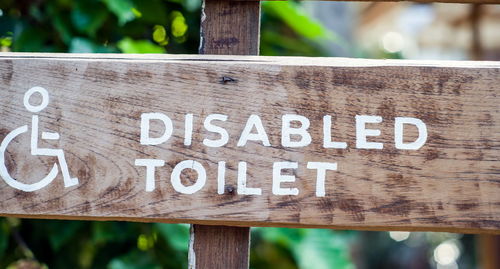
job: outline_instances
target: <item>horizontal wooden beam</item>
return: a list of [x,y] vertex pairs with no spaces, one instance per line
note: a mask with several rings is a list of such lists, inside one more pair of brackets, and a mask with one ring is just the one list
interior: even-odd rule
[[45,218],[181,222],[214,225],[316,227],[368,230],[411,230],[500,233],[500,62],[488,62],[375,60],[328,58],[192,55],[142,55],[16,54],[0,54],[0,215]]

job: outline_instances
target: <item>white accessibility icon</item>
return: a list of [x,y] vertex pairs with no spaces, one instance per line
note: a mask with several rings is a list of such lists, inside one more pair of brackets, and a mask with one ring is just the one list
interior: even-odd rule
[[[55,179],[58,174],[59,170],[57,163],[54,164],[50,172],[42,179],[35,183],[29,184],[23,183],[13,178],[9,173],[6,167],[5,158],[5,153],[10,142],[16,137],[28,131],[28,125],[24,125],[12,131],[5,137],[0,146],[0,175],[6,183],[12,187],[23,191],[30,192],[41,189],[49,184]],[[38,115],[32,115],[31,134],[31,155],[38,156],[54,156],[58,158],[64,182],[64,187],[70,187],[78,184],[78,178],[74,178],[70,177],[68,168],[63,149],[38,148],[39,130],[39,120]],[[37,113],[46,108],[49,102],[49,95],[46,89],[39,87],[33,87],[26,92],[24,96],[24,105],[29,112]],[[41,139],[46,140],[57,140],[60,138],[59,133],[45,132],[41,132]],[[29,101],[30,97],[36,93],[40,94],[42,98],[41,104],[37,105],[31,105]]]

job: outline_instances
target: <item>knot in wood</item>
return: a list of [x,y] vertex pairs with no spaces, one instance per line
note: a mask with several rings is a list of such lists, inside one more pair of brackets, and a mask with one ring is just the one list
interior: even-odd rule
[[225,187],[225,191],[229,194],[234,194],[235,188],[233,186],[229,185]]

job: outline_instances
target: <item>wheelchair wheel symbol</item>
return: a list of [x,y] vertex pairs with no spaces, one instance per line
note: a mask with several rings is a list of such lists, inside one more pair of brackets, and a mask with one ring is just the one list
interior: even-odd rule
[[9,133],[3,141],[0,147],[0,174],[7,184],[14,188],[28,192],[38,190],[48,185],[54,180],[58,173],[58,167],[55,163],[48,175],[41,180],[35,183],[31,184],[22,183],[16,179],[12,178],[7,170],[5,163],[5,155],[6,149],[8,145],[14,138],[23,133],[27,132],[29,126],[25,125],[20,127]]
[[[28,131],[28,125],[22,126],[10,132],[4,139],[0,145],[0,175],[9,186],[23,191],[30,192],[38,190],[50,184],[56,177],[60,169],[62,173],[65,187],[73,186],[78,184],[78,178],[70,178],[68,169],[63,150],[59,149],[38,148],[38,141],[39,136],[38,129],[38,115],[32,115],[31,142],[31,154],[37,156],[53,156],[57,157],[60,165],[60,167],[55,163],[49,173],[44,178],[37,182],[31,184],[23,183],[13,178],[9,173],[6,166],[5,155],[8,146],[14,138]],[[28,111],[35,113],[42,111],[49,104],[49,96],[47,90],[41,87],[34,87],[27,91],[24,97],[24,105]],[[59,139],[59,133],[42,132],[42,139],[49,140],[55,140]],[[35,93],[41,94],[42,100],[41,104],[37,105],[30,104],[29,99]]]

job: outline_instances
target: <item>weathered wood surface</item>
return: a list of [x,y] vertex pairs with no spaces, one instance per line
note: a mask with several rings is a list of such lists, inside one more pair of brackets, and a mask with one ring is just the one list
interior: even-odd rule
[[[362,0],[364,2],[410,2],[431,3],[439,3],[437,2],[446,3],[461,3],[482,4],[500,4],[500,0]],[[258,1],[287,1],[285,0],[224,0],[227,1],[236,2],[240,2],[245,1],[243,2]],[[362,1],[360,0],[324,0],[327,1],[342,1],[357,2]],[[317,1],[315,0],[304,0],[307,1]]]
[[[500,229],[500,117],[499,105],[500,64],[496,62],[434,62],[316,58],[154,55],[131,56],[121,55],[5,54],[0,55],[0,140],[22,125],[31,125],[32,115],[23,105],[24,93],[33,86],[45,87],[51,96],[47,108],[39,113],[40,131],[58,132],[61,138],[56,141],[41,141],[39,147],[64,149],[71,176],[79,177],[79,185],[65,188],[60,173],[51,184],[35,192],[18,191],[0,180],[0,214],[40,218],[92,219],[183,222],[219,225],[310,227],[324,227],[373,230],[427,230],[498,233]],[[28,131],[12,141],[5,155],[7,169],[13,177],[28,184],[45,176],[57,160],[52,157],[30,155],[30,137]],[[425,122],[428,130],[427,142],[418,150],[401,150],[394,147],[394,117],[415,117]],[[203,188],[194,194],[182,194],[175,191],[170,179],[173,168],[182,160],[196,160],[206,168],[207,180]],[[140,145],[141,113],[161,112],[173,119],[173,137],[159,146]],[[311,145],[299,148],[282,147],[281,142],[281,117],[285,114],[303,115],[310,120]],[[384,121],[379,124],[367,124],[367,128],[380,129],[382,135],[367,140],[385,143],[382,150],[356,148],[355,115],[380,115]],[[296,161],[299,168],[288,172],[296,177],[295,182],[282,183],[282,187],[298,187],[299,195],[276,195],[272,194],[273,162]],[[265,148],[260,141],[249,141],[243,148],[236,145],[247,120],[252,113],[260,116],[271,146]],[[215,113],[228,115],[227,122],[213,122],[229,132],[229,144],[215,149],[201,143],[205,138],[217,140],[219,135],[206,130],[203,125],[206,116]],[[337,162],[338,170],[326,172],[325,197],[316,197],[316,171],[305,167],[308,162]],[[166,165],[156,169],[155,190],[146,192],[146,167],[133,165],[136,159],[161,159]],[[240,195],[236,178],[239,161],[247,162],[247,187],[262,188],[262,195]],[[347,149],[323,148],[323,115],[333,116],[332,140],[347,142]],[[184,146],[184,122],[186,113],[194,114],[192,145]],[[217,194],[218,161],[226,161],[224,195]],[[196,180],[196,172],[190,172],[182,181],[187,187]],[[411,141],[416,135],[415,129],[407,127],[404,136]],[[161,124],[152,124],[152,135],[161,135]]]
[[[201,225],[192,225],[191,237],[195,237],[190,240],[190,251],[194,252],[190,254],[190,268],[237,268],[249,268],[250,228],[246,227],[221,226]],[[191,257],[195,257],[194,261]]]
[[215,0],[204,0],[202,10],[200,41],[200,54],[215,54],[238,55],[259,55],[260,27],[260,4],[252,1],[239,2],[235,2]]
[[[200,54],[259,55],[260,35],[260,2],[232,2],[216,0],[203,0],[200,39]],[[216,268],[249,268],[250,227],[246,227],[199,225],[194,224],[191,228],[189,251],[189,269]]]
[[477,249],[478,263],[482,269],[495,269],[500,268],[500,256],[497,254],[500,253],[500,236],[496,235],[481,235],[477,237]]

